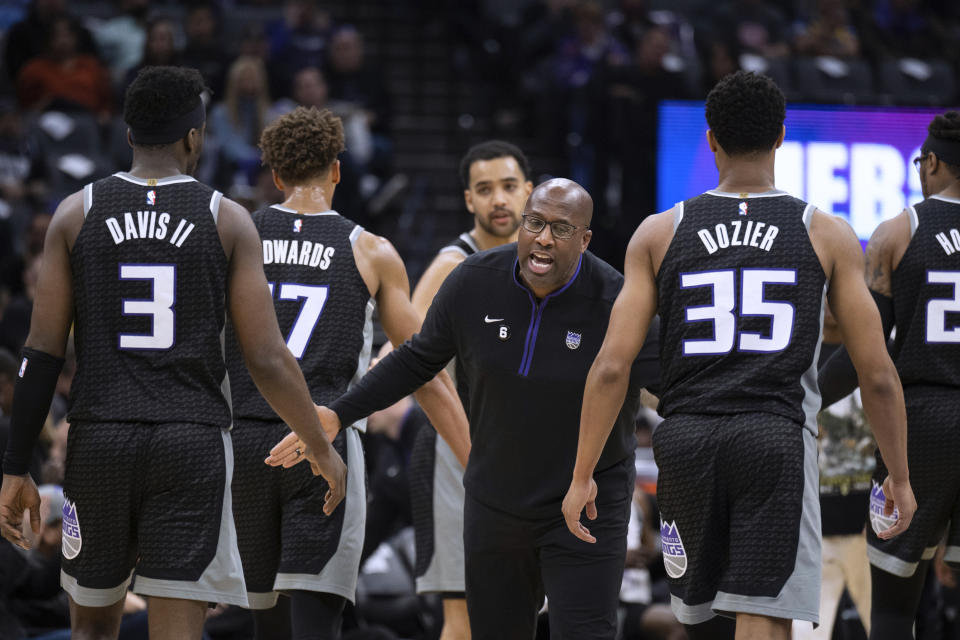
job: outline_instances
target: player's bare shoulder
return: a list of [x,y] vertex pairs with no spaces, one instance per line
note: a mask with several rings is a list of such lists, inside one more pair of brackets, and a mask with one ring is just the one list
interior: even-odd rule
[[353,247],[354,257],[358,269],[372,296],[377,294],[383,281],[395,278],[401,278],[406,279],[406,272],[402,259],[393,245],[388,239],[364,230],[359,234]]
[[676,228],[682,220],[682,207],[675,206],[668,210],[648,216],[641,223],[634,232],[627,249],[627,261],[634,261],[640,259],[649,262],[654,274],[657,273],[674,235]]
[[60,202],[53,215],[47,233],[47,239],[61,239],[65,242],[68,249],[72,248],[83,224],[85,217],[84,191],[81,190],[70,195]]

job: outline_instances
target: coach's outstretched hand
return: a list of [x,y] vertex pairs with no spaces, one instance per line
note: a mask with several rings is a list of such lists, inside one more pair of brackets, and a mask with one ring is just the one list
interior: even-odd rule
[[30,544],[24,537],[22,531],[22,524],[24,511],[29,508],[31,528],[39,536],[41,523],[40,512],[40,497],[37,488],[29,473],[21,476],[4,474],[0,491],[0,532],[4,538],[26,550],[30,548]]
[[[305,460],[309,461],[314,475],[322,475],[330,486],[325,499],[324,512],[329,516],[346,494],[346,467],[339,455],[332,446],[326,448],[325,453],[317,454],[300,439],[295,432],[291,432],[272,448],[269,456],[264,460],[267,465],[289,468]],[[332,443],[340,429],[340,422],[337,414],[325,407],[316,406],[316,410],[328,441]]]
[[882,488],[886,498],[884,510],[884,515],[892,515],[896,506],[898,516],[896,522],[887,529],[877,534],[880,539],[888,540],[906,531],[910,524],[917,508],[917,504],[909,480],[898,482],[888,475],[883,484]]
[[596,538],[591,535],[589,530],[580,521],[580,515],[586,509],[587,518],[594,521],[597,517],[597,509],[595,503],[597,492],[596,482],[591,476],[588,482],[580,482],[573,480],[563,501],[562,510],[566,524],[571,533],[582,540],[591,543],[596,543]]

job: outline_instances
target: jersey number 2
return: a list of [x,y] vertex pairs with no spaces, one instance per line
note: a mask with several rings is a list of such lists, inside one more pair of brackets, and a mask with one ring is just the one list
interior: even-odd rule
[[947,329],[947,313],[960,314],[960,272],[954,271],[927,271],[927,284],[953,284],[953,299],[947,298],[936,298],[928,300],[927,305],[926,332],[926,343],[945,343],[960,344],[960,323],[954,323],[953,328]]
[[[292,283],[281,283],[279,289],[279,300],[305,300],[286,340],[288,348],[297,359],[301,359],[322,313],[328,297],[329,289],[328,285],[317,286]],[[269,285],[272,296],[274,289],[274,283],[270,282]]]
[[794,306],[790,302],[765,300],[764,290],[765,284],[796,285],[797,279],[796,271],[791,269],[742,269],[740,281],[740,317],[762,316],[770,318],[770,331],[768,336],[755,332],[740,331],[737,344],[737,317],[734,312],[736,304],[736,270],[708,271],[681,274],[681,289],[711,287],[713,304],[704,306],[693,306],[685,308],[685,321],[690,322],[713,322],[714,337],[710,339],[683,339],[682,350],[683,356],[710,355],[723,355],[732,351],[735,344],[740,352],[773,353],[786,349],[791,340],[795,314]]

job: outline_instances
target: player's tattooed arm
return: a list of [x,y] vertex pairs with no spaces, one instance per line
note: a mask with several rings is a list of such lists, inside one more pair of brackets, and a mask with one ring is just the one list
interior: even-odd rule
[[866,249],[865,258],[865,279],[870,290],[887,297],[892,297],[892,274],[901,257],[910,238],[909,223],[909,214],[905,211],[897,216],[880,224],[871,236]]

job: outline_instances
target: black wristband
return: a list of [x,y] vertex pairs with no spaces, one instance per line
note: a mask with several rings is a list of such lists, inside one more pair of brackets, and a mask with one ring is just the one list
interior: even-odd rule
[[15,385],[9,438],[3,460],[3,473],[13,475],[22,475],[28,472],[33,454],[33,447],[47,417],[59,375],[64,363],[64,359],[25,346],[22,352],[22,359]]

